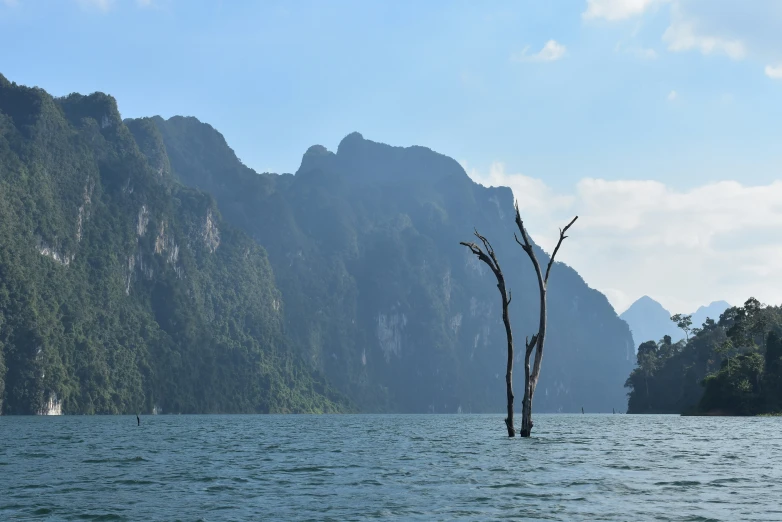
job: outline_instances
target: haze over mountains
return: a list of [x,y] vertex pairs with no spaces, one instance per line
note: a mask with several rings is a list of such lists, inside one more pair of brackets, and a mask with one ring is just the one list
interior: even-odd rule
[[[537,318],[537,289],[531,265],[513,239],[513,196],[508,188],[487,188],[474,183],[457,162],[423,147],[400,148],[372,142],[355,132],[342,140],[335,154],[315,145],[306,152],[296,175],[257,174],[241,164],[217,131],[193,118],[154,119],[166,145],[174,173],[183,182],[214,194],[225,218],[240,227],[266,248],[285,300],[290,333],[309,361],[367,410],[436,411],[495,411],[503,396],[504,336],[496,287],[484,269],[458,242],[469,238],[475,226],[492,241],[505,268],[514,297],[511,313],[517,339],[533,331]],[[550,344],[547,350],[547,369],[541,380],[540,411],[579,411],[582,405],[593,411],[610,411],[614,402],[624,408],[623,380],[633,364],[631,337],[603,295],[589,288],[571,268],[558,263],[552,274],[550,294]]]
[[[641,343],[651,340],[656,342],[661,340],[665,335],[669,335],[674,343],[685,338],[685,333],[670,320],[672,314],[659,303],[648,296],[643,296],[637,300],[624,312],[619,316],[630,326],[636,350]],[[699,307],[697,311],[692,314],[692,328],[699,328],[709,318],[717,321],[722,313],[731,306],[726,301],[715,301],[708,305]]]
[[[2,178],[0,241],[0,396],[4,413],[31,413],[59,409],[67,413],[238,411],[337,411],[470,412],[502,411],[504,400],[505,342],[496,287],[490,275],[458,241],[470,240],[475,227],[492,241],[513,292],[511,315],[518,343],[537,328],[538,289],[529,260],[513,239],[513,195],[508,188],[487,188],[473,182],[456,161],[423,147],[400,148],[373,142],[354,132],[343,139],[335,153],[314,145],[304,154],[297,174],[258,174],[241,163],[218,131],[194,118],[147,118],[122,121],[113,98],[102,94],[54,99],[42,90],[17,86],[0,77],[0,163]],[[537,411],[621,411],[627,406],[623,383],[635,363],[631,332],[600,292],[590,288],[572,268],[557,262],[549,284],[549,327],[545,365],[535,406]],[[515,372],[519,390],[524,372]]]

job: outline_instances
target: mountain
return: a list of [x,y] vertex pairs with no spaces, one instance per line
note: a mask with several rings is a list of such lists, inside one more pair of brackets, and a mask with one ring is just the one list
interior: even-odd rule
[[0,414],[183,412],[297,412],[340,411],[350,408],[346,400],[326,383],[324,378],[304,364],[285,336],[284,304],[265,251],[256,242],[224,220],[210,195],[177,183],[171,175],[169,158],[157,127],[143,121],[123,123],[114,99],[101,93],[54,98],[41,89],[19,86],[0,75]]
[[682,332],[670,319],[672,314],[650,296],[643,296],[636,301],[624,312],[618,316],[629,324],[636,349],[640,343],[650,340],[657,342],[667,335],[675,342],[684,337]]
[[[742,306],[728,308],[715,320],[709,322],[690,334],[688,342],[680,345],[665,343],[644,343],[638,349],[637,366],[629,376],[626,385],[629,390],[628,413],[642,413],[731,415],[755,415],[761,413],[780,413],[782,407],[782,307],[764,305],[750,297]],[[722,309],[722,303],[714,303],[709,307],[713,312]]]
[[[513,239],[513,196],[508,188],[487,188],[473,183],[456,161],[423,147],[393,147],[350,134],[333,153],[318,145],[307,150],[296,174],[258,174],[241,163],[217,130],[192,118],[122,120],[114,99],[101,93],[54,98],[41,89],[17,86],[0,75],[0,413],[263,412],[346,411],[356,405],[364,411],[442,412],[501,411],[504,403],[505,340],[496,285],[483,266],[460,244],[476,227],[493,242],[514,297],[511,312],[517,345],[537,328],[537,285],[529,260]],[[601,293],[589,288],[572,268],[557,262],[549,287],[549,336],[536,411],[609,411],[627,404],[622,384],[634,364],[631,333]],[[516,390],[521,390],[522,371],[516,371]],[[536,247],[543,263],[547,255]]]
[[[487,188],[474,183],[456,161],[423,147],[394,147],[365,139],[357,132],[344,137],[335,153],[317,144],[306,151],[296,174],[259,174],[241,163],[218,131],[192,117],[152,118],[139,121],[160,131],[172,174],[183,184],[213,194],[225,219],[257,241],[267,252],[285,303],[285,330],[311,369],[322,374],[366,411],[437,412],[500,412],[504,404],[505,335],[500,316],[500,300],[493,277],[459,242],[472,239],[474,227],[492,241],[512,291],[511,315],[517,347],[537,329],[538,287],[530,261],[514,240],[513,196],[509,188]],[[544,367],[535,404],[536,411],[607,411],[624,409],[627,400],[622,386],[634,363],[633,341],[627,324],[618,318],[604,295],[588,287],[575,270],[558,262],[552,270],[549,294],[549,326]],[[524,376],[518,365],[514,380],[519,400]],[[549,257],[537,248],[542,263]]]
[[[685,334],[670,319],[672,314],[659,303],[648,296],[643,296],[636,301],[624,312],[620,316],[629,326],[634,339],[634,345],[636,349],[641,343],[651,340],[658,342],[666,335],[671,336],[673,343],[685,338]],[[699,328],[709,318],[717,321],[722,313],[731,306],[725,301],[716,301],[707,306],[702,306],[692,314],[692,328]]]
[[708,318],[718,321],[722,313],[731,307],[731,305],[724,301],[715,301],[706,306],[699,307],[697,311],[692,314],[692,326],[700,328]]

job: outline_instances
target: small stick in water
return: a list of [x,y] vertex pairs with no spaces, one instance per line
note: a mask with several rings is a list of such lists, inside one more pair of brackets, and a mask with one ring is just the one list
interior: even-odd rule
[[137,425],[140,426],[140,418],[138,414],[137,415]]

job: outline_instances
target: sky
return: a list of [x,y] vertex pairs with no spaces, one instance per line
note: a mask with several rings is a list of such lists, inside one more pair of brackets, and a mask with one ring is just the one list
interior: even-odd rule
[[545,248],[553,248],[559,228],[575,214],[581,216],[557,258],[575,267],[590,286],[604,292],[619,313],[644,294],[656,299],[672,312],[689,312],[718,299],[738,306],[751,295],[770,305],[782,302],[782,0],[534,0],[513,2],[314,0],[0,0],[0,73],[19,84],[40,86],[55,95],[104,91],[116,97],[123,117],[193,115],[217,128],[244,162],[258,171],[295,172],[307,147],[318,143],[334,151],[342,137],[356,130],[368,139],[395,145],[422,145],[457,159],[477,183],[512,187],[534,239]]

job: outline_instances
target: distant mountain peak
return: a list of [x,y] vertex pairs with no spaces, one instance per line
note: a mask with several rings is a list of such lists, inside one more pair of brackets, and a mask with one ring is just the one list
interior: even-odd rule
[[123,122],[119,112],[116,100],[114,97],[101,92],[95,92],[89,95],[84,95],[73,93],[58,99],[59,102],[65,113],[67,118],[75,125],[79,125],[83,118],[92,118],[98,124],[101,129],[118,127]]
[[[333,166],[338,168],[339,172],[350,178],[392,182],[412,182],[430,184],[445,178],[456,176],[468,179],[466,172],[458,162],[447,156],[422,146],[395,146],[366,139],[360,132],[352,132],[340,141],[336,154],[336,161]],[[331,159],[324,159],[327,164]]]
[[632,313],[636,310],[645,310],[647,311],[653,308],[656,311],[661,310],[665,311],[670,318],[670,312],[666,309],[657,301],[648,295],[644,295],[631,304],[626,311],[619,315],[624,316],[625,314]]
[[731,305],[727,302],[723,300],[718,300],[720,301],[714,301],[712,302],[708,305],[702,306],[698,308],[698,311],[716,308],[724,308],[726,309],[731,307]]
[[[670,335],[675,342],[684,338],[684,334],[670,319],[671,313],[658,302],[645,294],[633,303],[626,311],[620,314],[620,318],[626,321],[632,331],[636,348],[641,343],[649,340],[658,341],[665,335]],[[722,313],[732,305],[724,301],[714,301],[708,305],[699,307],[697,311],[691,313],[692,319],[692,327],[700,327],[709,318],[717,321]]]
[[697,311],[692,314],[692,318],[693,326],[699,327],[709,318],[717,321],[722,313],[732,306],[725,301],[712,301],[709,305],[699,307]]
[[325,147],[321,145],[311,145],[305,153],[305,156],[310,155],[332,155],[334,154]]
[[345,136],[341,141],[339,147],[341,147],[345,144],[349,145],[354,142],[367,141],[360,132],[354,131]]
[[321,145],[314,145],[309,147],[303,156],[299,169],[297,170],[297,174],[306,173],[317,170],[331,170],[335,165],[336,159],[336,155],[325,147]]
[[624,312],[619,317],[626,321],[631,330],[635,347],[646,341],[658,341],[666,335],[670,335],[675,341],[684,336],[670,320],[671,314],[659,302],[646,295],[637,300]]

